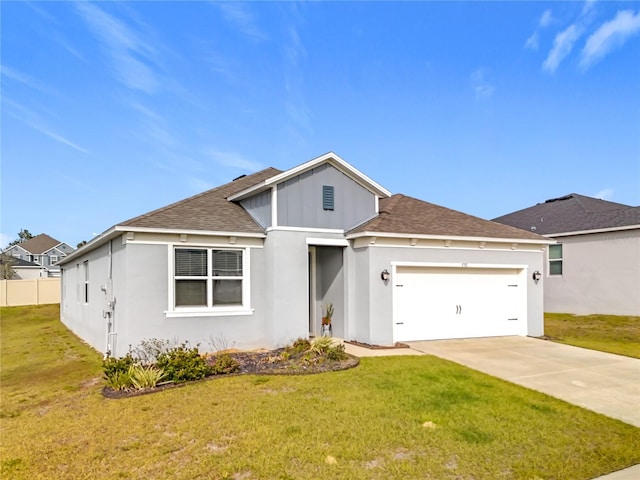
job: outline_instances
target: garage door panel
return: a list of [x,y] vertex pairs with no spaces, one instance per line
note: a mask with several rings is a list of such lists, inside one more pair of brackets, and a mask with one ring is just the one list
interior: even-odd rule
[[520,312],[526,311],[526,296],[520,271],[516,269],[488,269],[404,267],[397,267],[394,285],[394,337],[395,341],[480,337],[484,336],[515,335],[520,333],[524,320]]

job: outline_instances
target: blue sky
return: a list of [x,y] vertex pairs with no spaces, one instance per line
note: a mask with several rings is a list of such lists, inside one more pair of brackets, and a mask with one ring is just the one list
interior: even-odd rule
[[388,189],[489,219],[572,191],[632,205],[640,205],[640,2],[317,2],[311,3],[273,2],[228,3],[212,2],[5,2],[1,2],[1,156],[1,245],[16,238],[21,227],[74,245],[119,222],[269,166],[287,169],[332,150]]

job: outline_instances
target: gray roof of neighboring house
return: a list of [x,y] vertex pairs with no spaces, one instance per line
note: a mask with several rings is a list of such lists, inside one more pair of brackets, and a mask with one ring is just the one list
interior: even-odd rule
[[32,254],[43,254],[48,250],[60,244],[61,242],[45,234],[40,234],[24,242],[18,244],[16,245]]
[[[15,257],[11,257],[12,259],[12,267],[26,268],[30,267],[35,268],[46,268],[42,266],[35,263],[31,262]],[[4,259],[0,258],[0,264],[4,264]]]
[[403,234],[449,236],[495,238],[518,239],[543,240],[539,235],[523,230],[487,220],[400,194],[395,194],[388,198],[380,199],[379,204],[379,215],[349,232],[350,234],[366,232],[395,233]]
[[534,206],[495,218],[494,221],[544,235],[551,235],[561,233],[595,230],[640,225],[640,207],[634,207],[573,193],[562,197],[547,200]]
[[264,229],[238,204],[228,201],[228,197],[282,172],[274,168],[268,168],[256,173],[241,177],[231,182],[123,222],[117,225],[124,226],[169,229],[255,233],[263,233]]

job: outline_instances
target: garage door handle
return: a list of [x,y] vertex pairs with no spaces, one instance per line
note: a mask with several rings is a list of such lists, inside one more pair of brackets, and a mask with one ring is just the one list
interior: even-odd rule
[[401,284],[397,284],[396,287],[402,287],[405,285]]
[[396,322],[396,325],[403,325],[403,322]]

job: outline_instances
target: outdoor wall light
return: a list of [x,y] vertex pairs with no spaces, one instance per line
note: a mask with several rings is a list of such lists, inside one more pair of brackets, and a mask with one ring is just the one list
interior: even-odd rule
[[536,271],[533,272],[532,277],[535,283],[537,284],[539,280],[540,280],[542,276],[540,272],[536,270]]
[[381,273],[381,279],[386,283],[389,281],[390,275],[389,271],[386,269],[384,269]]

